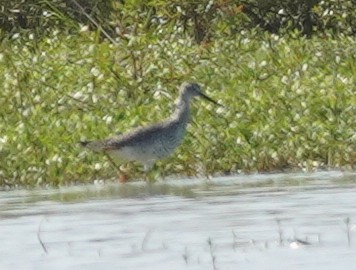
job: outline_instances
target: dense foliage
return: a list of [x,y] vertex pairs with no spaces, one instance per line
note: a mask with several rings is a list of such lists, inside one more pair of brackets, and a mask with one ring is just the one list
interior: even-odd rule
[[15,33],[20,30],[27,30],[33,32],[38,38],[51,32],[53,28],[67,31],[79,24],[88,25],[93,29],[97,29],[99,24],[106,31],[112,35],[117,35],[123,37],[127,34],[145,34],[158,29],[167,29],[171,32],[176,32],[177,28],[182,28],[185,34],[191,37],[198,43],[223,35],[236,35],[242,30],[249,30],[257,27],[261,30],[280,34],[287,33],[297,30],[303,35],[310,36],[315,33],[322,35],[327,32],[335,34],[356,35],[356,0],[330,0],[326,1],[316,0],[204,0],[200,1],[182,0],[157,1],[135,0],[108,1],[86,0],[0,0],[0,29],[7,33]]
[[[51,25],[45,35],[35,28],[18,30],[15,23],[2,38],[0,56],[0,104],[0,185],[64,184],[77,181],[86,182],[94,179],[115,177],[116,170],[104,156],[83,151],[76,143],[82,139],[97,139],[166,117],[170,114],[179,84],[186,80],[198,81],[206,92],[226,107],[217,108],[200,100],[194,102],[192,124],[183,144],[172,158],[158,163],[155,171],[163,175],[180,174],[187,175],[281,170],[285,169],[352,168],[356,162],[356,82],[356,41],[349,30],[335,38],[333,31],[327,31],[321,36],[301,36],[299,32],[291,32],[285,36],[257,30],[232,30],[233,22],[218,20],[216,16],[223,16],[205,11],[208,28],[213,30],[205,31],[202,39],[193,34],[196,26],[184,10],[194,3],[180,1],[182,13],[167,13],[173,1],[157,1],[157,6],[144,5],[142,1],[117,1],[116,4],[131,8],[139,19],[130,13],[117,15],[122,19],[113,31],[93,25],[88,28],[72,19],[65,19],[66,24]],[[50,18],[64,13],[55,4],[64,1],[36,1],[52,12]],[[127,167],[133,177],[143,177],[140,168],[132,164]],[[97,23],[98,10],[105,7],[93,6],[91,14]],[[175,21],[164,20],[162,10],[166,10],[165,17]],[[140,9],[134,10],[134,4],[141,5]],[[215,5],[223,1],[209,1]],[[112,38],[106,40],[104,32]],[[87,17],[82,14],[82,24]]]

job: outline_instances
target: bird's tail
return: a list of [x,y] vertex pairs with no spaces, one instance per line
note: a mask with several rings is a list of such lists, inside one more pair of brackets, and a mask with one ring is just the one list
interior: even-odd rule
[[100,151],[102,151],[104,147],[104,143],[100,141],[80,141],[79,143],[81,146],[97,152]]

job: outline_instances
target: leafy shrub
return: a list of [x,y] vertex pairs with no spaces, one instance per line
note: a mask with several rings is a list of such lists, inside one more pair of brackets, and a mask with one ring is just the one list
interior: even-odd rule
[[265,31],[282,34],[297,31],[309,37],[315,33],[322,34],[326,32],[336,34],[354,35],[356,30],[355,1],[341,0],[322,1],[318,0],[258,0],[232,1],[226,0],[180,1],[176,0],[164,1],[153,1],[135,0],[121,1],[49,0],[19,0],[9,1],[3,0],[0,12],[0,28],[5,32],[15,33],[22,29],[29,29],[40,37],[51,32],[54,28],[69,31],[78,28],[78,24],[87,25],[92,29],[102,29],[113,37],[120,37],[126,39],[128,35],[146,35],[162,31],[190,37],[197,43],[206,42],[219,36],[229,36],[238,34],[243,30],[250,30],[257,27]]
[[258,26],[264,30],[273,33],[287,32],[297,30],[303,34],[310,37],[314,33],[323,33],[330,30],[335,34],[355,35],[356,31],[356,16],[354,11],[356,7],[355,1],[339,1],[333,0],[329,1],[311,0],[300,0],[296,1],[292,0],[267,0],[251,0],[249,1],[242,1],[244,8],[244,12],[250,20],[249,28]]
[[[245,33],[229,39],[219,38],[205,46],[194,45],[190,39],[163,38],[167,33],[159,38],[132,38],[130,43],[122,42],[116,45],[99,41],[96,33],[86,32],[73,36],[57,32],[37,43],[35,50],[32,39],[25,33],[2,43],[2,51],[0,55],[0,80],[2,84],[0,95],[0,184],[5,185],[60,185],[77,181],[86,182],[101,178],[107,179],[116,176],[115,170],[104,156],[84,151],[76,143],[83,139],[98,139],[164,118],[170,114],[171,105],[177,94],[177,87],[182,81],[191,80],[201,83],[205,92],[223,104],[226,108],[217,108],[200,100],[196,100],[192,109],[192,124],[183,144],[171,158],[157,163],[158,171],[164,175],[181,174],[185,175],[206,174],[217,174],[294,169],[333,168],[352,168],[356,161],[354,124],[356,120],[355,103],[355,46],[353,38],[343,37],[336,40],[316,38],[306,39],[281,38],[275,35]],[[128,169],[134,178],[142,177],[141,167],[130,165]]]
[[[35,34],[40,38],[44,35],[50,34],[54,29],[65,30],[69,30],[78,28],[78,23],[84,24],[89,22],[88,17],[84,14],[83,10],[99,23],[105,24],[107,23],[105,15],[112,12],[112,1],[81,0],[25,0],[15,0],[11,1],[5,0],[1,0],[0,19],[0,28],[3,32],[16,33],[21,30],[28,30]],[[79,8],[76,3],[78,3],[83,9]]]

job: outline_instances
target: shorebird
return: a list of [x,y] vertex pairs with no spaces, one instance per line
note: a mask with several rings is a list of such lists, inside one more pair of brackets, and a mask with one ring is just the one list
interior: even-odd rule
[[[152,168],[156,160],[162,159],[172,154],[176,148],[180,145],[184,136],[190,115],[190,101],[195,97],[201,97],[219,106],[222,106],[202,92],[200,86],[196,83],[184,82],[180,87],[179,96],[176,102],[175,110],[170,117],[160,122],[134,129],[124,134],[120,134],[116,136],[102,140],[94,141],[84,141],[80,142],[82,146],[97,152],[103,152],[109,157],[118,157],[122,160],[140,162],[144,167],[144,171],[147,172]],[[121,180],[127,180],[125,177]]]

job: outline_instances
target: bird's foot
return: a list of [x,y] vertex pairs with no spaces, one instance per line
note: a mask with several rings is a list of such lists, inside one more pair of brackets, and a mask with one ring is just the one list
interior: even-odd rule
[[129,181],[129,175],[121,171],[118,176],[118,182],[123,183],[125,183]]

